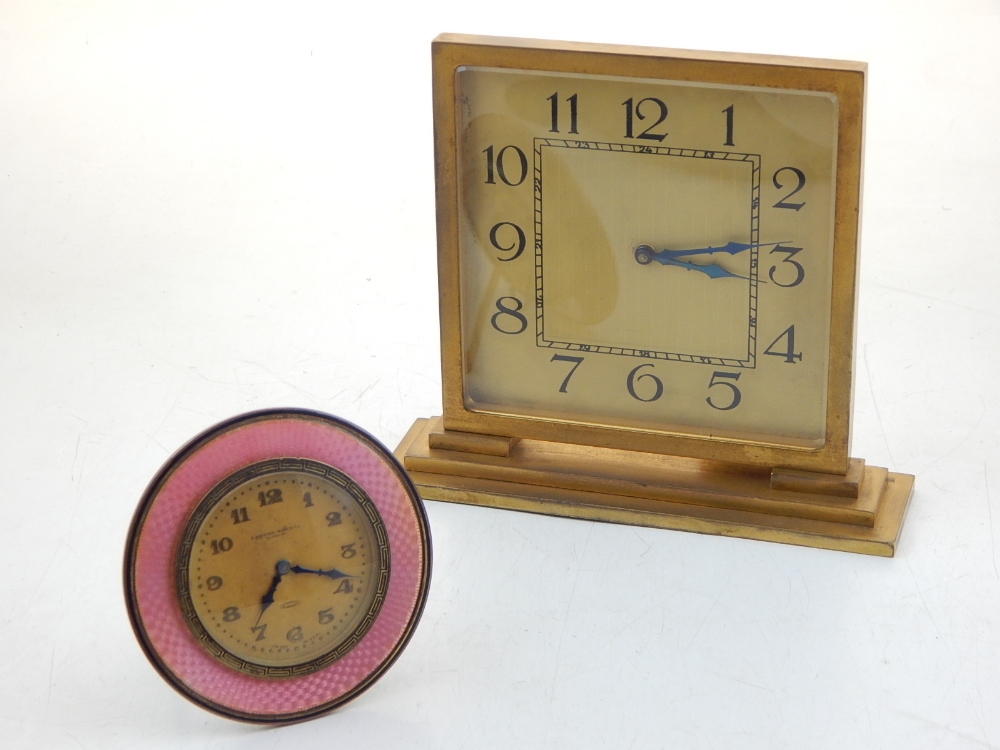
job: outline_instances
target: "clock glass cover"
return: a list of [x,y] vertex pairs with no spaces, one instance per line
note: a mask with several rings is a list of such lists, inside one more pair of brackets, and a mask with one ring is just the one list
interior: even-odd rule
[[470,412],[659,431],[688,437],[762,441],[799,449],[822,447],[826,430],[839,112],[837,96],[829,92],[587,74],[462,66],[455,72],[461,343],[464,407]]
[[[187,524],[176,562],[177,586],[183,612],[196,637],[221,659],[245,673],[275,676],[310,673],[331,664],[355,645],[375,620],[385,599],[391,566],[388,537],[378,510],[364,491],[338,470],[317,461],[284,459],[259,462],[230,475],[204,498]],[[237,553],[252,548],[253,555]]]

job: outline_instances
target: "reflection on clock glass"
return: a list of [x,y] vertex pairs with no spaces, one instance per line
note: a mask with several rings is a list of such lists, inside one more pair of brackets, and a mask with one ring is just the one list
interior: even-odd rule
[[177,583],[183,611],[195,635],[212,654],[231,666],[251,674],[276,677],[303,674],[325,667],[348,652],[371,624],[385,596],[389,571],[389,551],[384,526],[370,498],[344,474],[322,463],[299,459],[279,459],[255,464],[227,478],[206,496],[189,522],[177,555]]
[[562,419],[588,424],[628,425],[682,434],[769,440],[793,446],[820,447],[825,433],[831,296],[838,109],[836,97],[825,93],[623,78],[462,67],[456,74],[459,101],[461,304],[465,400],[469,410]]

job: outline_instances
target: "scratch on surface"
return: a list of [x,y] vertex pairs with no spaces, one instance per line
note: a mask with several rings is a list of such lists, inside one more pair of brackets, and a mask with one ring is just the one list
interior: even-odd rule
[[878,282],[868,282],[867,287],[876,286],[906,295],[924,299],[966,310],[979,314],[991,317],[996,317],[993,312],[939,297],[919,292],[909,289],[905,289]]
[[637,533],[633,529],[633,534],[643,543],[646,545],[646,549],[640,554],[640,558],[644,556],[649,552],[652,547],[653,546]]
[[49,709],[51,701],[51,697],[53,684],[54,664],[55,646],[53,646],[51,651],[49,675],[47,696],[45,714],[47,720],[48,717]]
[[993,744],[989,738],[985,721],[984,702],[980,686],[977,679],[977,685],[976,687],[979,698],[978,711],[976,711],[976,716],[981,730],[983,734],[983,739],[987,744],[991,750],[993,750]]
[[55,560],[58,555],[58,547],[56,552],[51,556],[48,563],[45,568],[29,598],[27,603],[31,604],[35,598]]
[[952,736],[959,737],[980,746],[986,746],[992,749],[992,744],[987,740],[985,743],[977,737],[971,735],[967,733],[961,732],[943,723],[931,720],[924,716],[905,711],[897,712],[902,716],[944,732]]
[[[917,587],[916,594],[919,596],[924,609],[933,626],[938,638],[944,643],[948,642],[944,639],[930,608],[924,596],[924,591]],[[907,560],[907,568],[915,585],[918,583],[909,560]]]
[[78,434],[75,447],[73,460],[71,468],[71,482],[75,480],[75,472],[81,438]]
[[149,442],[153,442],[166,451],[167,449],[156,440],[155,436],[160,430],[174,411],[181,397],[181,392],[178,390],[170,406],[165,412],[163,417],[155,429],[147,434],[148,440],[146,444],[147,446]]
[[380,379],[376,379],[373,383],[370,384],[362,390],[354,400],[356,402],[360,401],[363,396],[376,385],[380,382]]
[[[273,377],[275,382],[280,383],[292,389],[314,401],[319,400],[317,394],[304,389],[270,369],[257,362],[246,360],[240,360],[245,364],[255,367]],[[233,385],[224,381],[214,381],[204,377],[199,371],[198,375],[209,382],[216,382],[225,385]],[[237,392],[241,389],[237,384]]]
[[689,650],[697,638],[712,612],[715,608],[723,593],[727,590],[733,574],[731,573],[726,582],[719,591],[705,615],[702,619],[697,629],[685,648],[685,650]]
[[871,712],[870,708],[864,689],[860,690],[865,707],[866,713],[869,729],[869,735],[873,740],[875,735],[874,727],[872,721]]
[[707,670],[706,673],[740,684],[750,687],[765,691],[769,693],[775,693],[774,689],[769,686],[756,683],[733,675],[712,670]]
[[900,598],[907,599],[913,596],[920,596],[925,593],[944,586],[948,586],[956,581],[960,580],[969,576],[969,573],[965,573],[929,587],[919,588],[912,594],[908,594]]
[[620,628],[611,636],[610,640],[614,640],[626,630],[630,628],[635,624],[650,614],[658,610],[662,605],[658,603],[653,606],[648,608],[640,614],[633,618],[625,625]]
[[[576,574],[569,594],[563,618],[563,626],[561,630],[556,650],[554,663],[553,682],[554,682],[559,672],[561,651],[568,622],[569,614],[583,565],[576,565]],[[581,562],[586,559],[586,555],[596,523],[591,522],[581,558]]]
[[868,381],[873,403],[880,429],[892,466],[898,465],[893,456],[884,427],[871,375],[871,370],[868,364],[867,355],[867,343],[863,349],[863,357],[865,366],[865,370]]
[[995,575],[1000,579],[1000,574],[997,570],[994,533],[994,527],[992,519],[991,499],[988,478],[988,473],[985,461],[983,467],[986,492],[987,508],[990,528],[991,548],[992,559]]
[[947,451],[936,458],[928,464],[918,469],[916,473],[922,473],[940,461],[946,458],[956,451],[970,439],[976,432],[982,423],[986,413],[985,401],[980,395],[981,407],[980,417],[974,427],[966,434],[964,438]]

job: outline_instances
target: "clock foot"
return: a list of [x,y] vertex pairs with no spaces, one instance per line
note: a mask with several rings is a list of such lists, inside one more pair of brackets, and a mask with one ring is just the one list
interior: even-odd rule
[[889,557],[893,556],[914,484],[914,476],[890,472],[855,459],[844,477],[716,464],[695,459],[520,439],[507,457],[436,447],[429,436],[443,433],[439,418],[417,420],[395,451],[425,500],[438,500],[585,519],[723,535]]

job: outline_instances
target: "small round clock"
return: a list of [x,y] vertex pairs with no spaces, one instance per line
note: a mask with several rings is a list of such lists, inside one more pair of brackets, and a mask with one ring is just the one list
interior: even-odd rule
[[402,468],[376,440],[358,428],[332,416],[304,410],[266,410],[240,416],[209,429],[181,449],[156,475],[141,499],[129,533],[125,559],[125,591],[129,615],[140,644],[151,662],[170,684],[199,705],[230,718],[261,723],[281,723],[313,718],[350,700],[378,679],[397,657],[413,632],[427,597],[431,560],[429,528],[419,496]]

